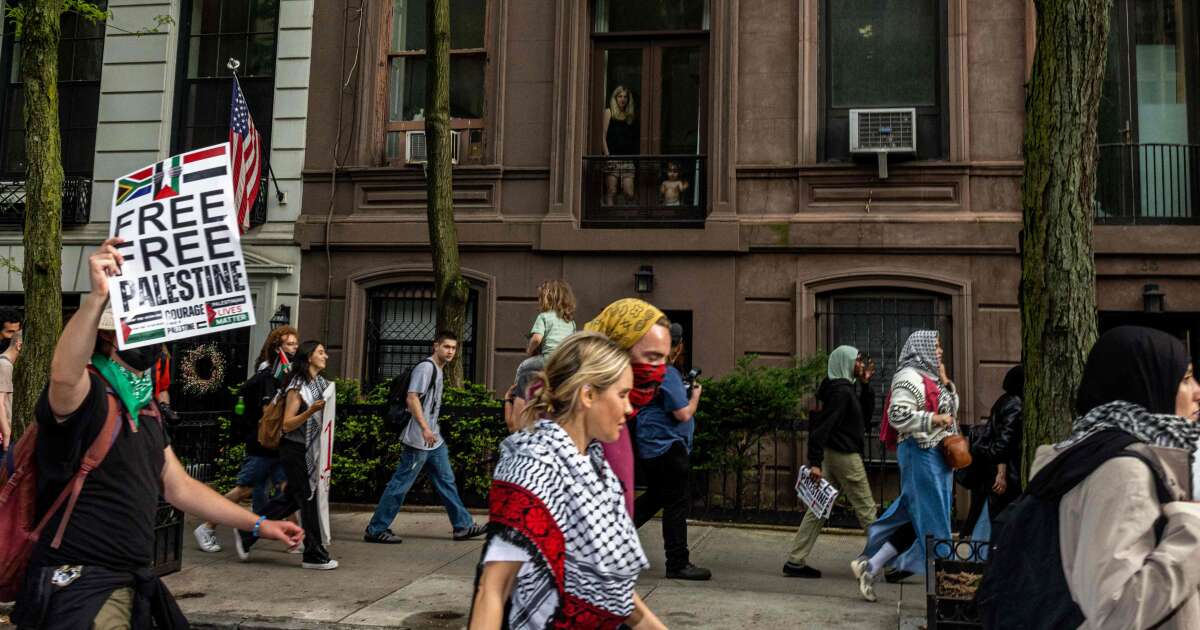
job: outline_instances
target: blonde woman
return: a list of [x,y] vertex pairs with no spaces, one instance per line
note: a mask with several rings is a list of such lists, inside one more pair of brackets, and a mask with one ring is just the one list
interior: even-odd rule
[[634,385],[628,352],[599,333],[579,333],[568,338],[549,359],[538,390],[518,422],[520,429],[503,442],[491,489],[489,533],[478,572],[470,625],[471,630],[510,628],[615,628],[624,623],[634,628],[666,628],[633,590],[637,578],[648,563],[623,500],[621,484],[607,463],[599,442],[616,442],[631,408],[628,397]]
[[[603,115],[603,153],[607,156],[633,156],[640,154],[639,130],[635,109],[633,94],[624,86],[618,85],[614,89]],[[604,205],[614,205],[619,183],[624,203],[633,203],[635,196],[634,184],[635,178],[635,162],[628,160],[609,160],[606,165],[606,185]]]

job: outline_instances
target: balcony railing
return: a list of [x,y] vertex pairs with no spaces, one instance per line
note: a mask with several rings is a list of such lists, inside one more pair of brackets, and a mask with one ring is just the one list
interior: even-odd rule
[[[92,182],[90,178],[78,176],[66,176],[63,183],[62,204],[62,224],[67,227],[87,224],[90,219],[90,209]],[[26,179],[22,176],[0,176],[0,226],[22,226],[24,221],[26,194]]]
[[582,221],[583,227],[703,227],[707,212],[707,186],[706,155],[584,156],[583,214]]
[[1099,149],[1095,216],[1097,224],[1200,224],[1200,174],[1196,170],[1200,165],[1200,145],[1148,143],[1144,144],[1100,144]]

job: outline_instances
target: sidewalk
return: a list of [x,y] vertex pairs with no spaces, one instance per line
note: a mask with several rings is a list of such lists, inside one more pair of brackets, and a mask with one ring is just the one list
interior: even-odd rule
[[[465,627],[482,540],[455,542],[450,539],[450,526],[443,512],[402,512],[392,528],[405,542],[392,546],[366,544],[360,538],[370,513],[344,512],[331,515],[334,541],[329,550],[341,568],[327,572],[300,570],[300,556],[288,554],[274,541],[256,545],[250,563],[238,563],[230,529],[218,532],[223,552],[209,555],[196,550],[190,530],[196,524],[189,520],[185,541],[184,570],[165,579],[184,611],[198,628],[373,628],[446,629]],[[780,571],[792,533],[755,529],[691,526],[692,562],[714,570],[711,582],[691,583],[664,579],[662,544],[658,521],[652,521],[639,532],[652,566],[639,582],[638,591],[670,628],[822,629],[827,628],[896,629],[901,616],[908,618],[924,615],[923,583],[916,578],[903,585],[877,584],[878,603],[862,601],[847,563],[862,548],[861,536],[823,535],[810,561],[826,575],[820,580],[784,578]]]

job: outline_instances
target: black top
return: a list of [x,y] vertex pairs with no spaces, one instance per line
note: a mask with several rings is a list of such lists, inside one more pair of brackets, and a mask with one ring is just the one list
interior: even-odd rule
[[638,126],[636,122],[628,122],[624,120],[619,120],[614,117],[610,119],[606,136],[606,140],[610,155],[636,155],[640,154]]
[[1022,452],[1023,407],[1021,397],[1005,392],[993,405],[985,433],[985,437],[972,447],[972,453],[988,466],[989,474],[981,481],[990,489],[996,465],[1007,463],[1006,482],[1010,487],[1019,489],[1021,485],[1020,479]]
[[[155,517],[162,488],[162,473],[169,439],[160,421],[152,416],[142,415],[136,432],[126,418],[122,419],[116,440],[104,461],[89,475],[80,494],[59,549],[50,549],[63,509],[51,519],[39,540],[31,562],[33,566],[76,564],[100,566],[119,571],[132,571],[151,565]],[[38,519],[43,515],[78,469],[83,456],[102,429],[107,415],[108,403],[104,381],[90,373],[91,387],[82,405],[62,422],[58,422],[50,408],[47,389],[40,398],[35,411],[39,429],[36,446],[38,485]]]
[[273,376],[273,367],[269,365],[256,373],[242,386],[241,391],[244,407],[243,415],[236,418],[232,426],[235,440],[244,442],[246,456],[258,456],[275,458],[279,456],[277,450],[264,447],[258,440],[258,426],[263,414],[263,409],[273,398],[279,387],[278,383]]
[[830,449],[844,453],[863,453],[867,417],[874,411],[874,393],[868,385],[862,385],[858,392],[854,383],[845,379],[824,379],[819,387],[817,397],[821,402],[821,411],[814,416],[810,429],[808,448],[808,461],[810,466],[821,466],[825,450]]

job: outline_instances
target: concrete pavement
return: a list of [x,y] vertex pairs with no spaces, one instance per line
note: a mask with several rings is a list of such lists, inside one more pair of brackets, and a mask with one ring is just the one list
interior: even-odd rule
[[[454,542],[450,538],[450,526],[444,513],[404,511],[391,528],[404,539],[403,545],[387,546],[363,543],[360,536],[370,515],[365,512],[338,512],[331,516],[334,541],[329,550],[341,568],[325,572],[300,570],[300,556],[286,553],[279,544],[268,542],[257,544],[248,563],[238,562],[229,529],[218,533],[225,550],[215,555],[197,551],[189,529],[185,541],[184,569],[165,580],[196,627],[247,628],[377,628],[444,629],[465,627],[474,576],[483,541]],[[827,628],[897,629],[900,618],[924,615],[923,583],[918,579],[902,585],[878,584],[876,604],[862,601],[847,563],[863,545],[862,536],[823,535],[810,562],[826,574],[820,581],[782,577],[780,570],[792,536],[789,531],[693,525],[690,530],[693,563],[712,569],[715,578],[711,582],[691,583],[664,579],[661,531],[656,519],[639,532],[652,566],[639,581],[638,591],[670,628],[822,629]]]

